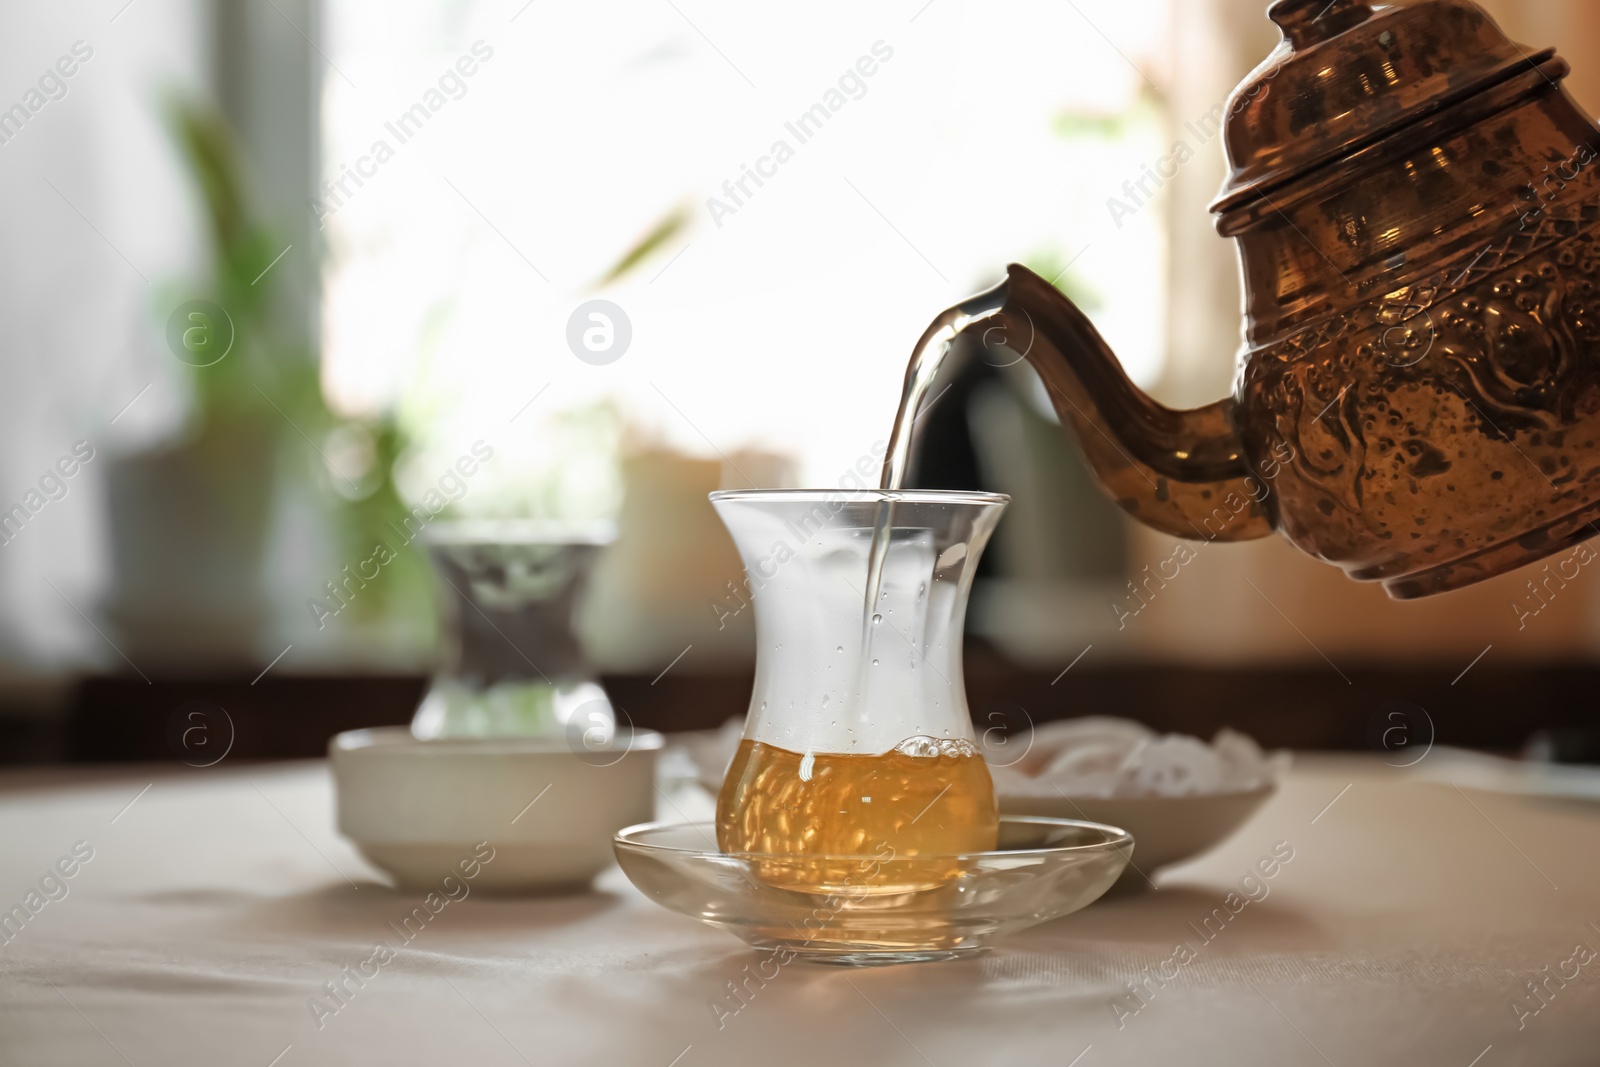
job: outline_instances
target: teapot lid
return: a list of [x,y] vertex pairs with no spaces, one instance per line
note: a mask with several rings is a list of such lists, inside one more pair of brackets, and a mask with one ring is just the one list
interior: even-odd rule
[[1314,168],[1350,154],[1395,131],[1549,59],[1554,50],[1532,55],[1508,38],[1480,8],[1462,0],[1429,0],[1404,6],[1374,6],[1361,0],[1274,0],[1266,14],[1283,31],[1284,41],[1228,98],[1224,141],[1231,171],[1211,211],[1221,215],[1270,192]]

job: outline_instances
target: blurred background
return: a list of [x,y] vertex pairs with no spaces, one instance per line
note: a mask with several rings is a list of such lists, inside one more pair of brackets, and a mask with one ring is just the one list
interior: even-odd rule
[[[1205,133],[1228,92],[1277,42],[1262,0],[932,0],[778,8],[694,0],[556,6],[537,0],[102,0],[1,10],[0,284],[0,761],[172,759],[171,716],[196,699],[227,709],[236,759],[317,755],[338,729],[409,720],[441,655],[441,588],[404,524],[410,516],[616,524],[577,604],[576,635],[614,700],[639,726],[711,727],[744,710],[754,658],[750,613],[735,611],[740,562],[704,496],[718,487],[839,486],[882,454],[912,343],[935,313],[1026,262],[1088,309],[1135,379],[1170,406],[1197,406],[1230,390],[1240,338],[1238,264],[1205,210],[1225,171],[1220,139]],[[1394,700],[1423,708],[1440,741],[1512,750],[1536,736],[1572,744],[1600,675],[1600,586],[1586,580],[1535,603],[1520,573],[1438,600],[1401,605],[1274,540],[1209,547],[1132,617],[1129,582],[1174,552],[1171,539],[1135,526],[1099,495],[1027,368],[962,368],[928,415],[919,483],[1004,490],[1016,497],[983,569],[969,621],[968,690],[975,717],[1012,723],[1107,712],[1201,735],[1231,723],[1276,746],[1364,748]],[[1562,47],[1580,104],[1600,102],[1600,10],[1579,0],[1495,0],[1484,5],[1516,40]],[[608,300],[609,362],[583,358],[568,336],[590,300]],[[1183,143],[1193,155],[1131,212],[1125,189]],[[833,117],[801,139],[792,125],[821,101]]]

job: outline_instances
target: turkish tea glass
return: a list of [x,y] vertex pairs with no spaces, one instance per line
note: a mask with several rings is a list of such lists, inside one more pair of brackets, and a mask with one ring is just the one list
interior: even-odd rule
[[[961,857],[995,848],[999,824],[992,782],[975,738],[964,690],[962,655],[964,617],[977,561],[1009,498],[983,493],[911,491],[738,491],[713,493],[711,501],[732,535],[747,570],[743,594],[753,606],[758,644],[756,675],[744,735],[719,795],[716,836],[723,853],[749,857],[765,884],[803,892],[880,896],[931,889],[961,876]],[[841,858],[878,857],[871,865]]]
[[592,748],[609,742],[616,727],[613,708],[573,629],[576,607],[595,558],[614,536],[609,524],[578,524],[531,520],[462,520],[431,524],[422,537],[443,590],[446,638],[444,660],[413,720],[412,733],[419,738],[551,735],[561,733]]

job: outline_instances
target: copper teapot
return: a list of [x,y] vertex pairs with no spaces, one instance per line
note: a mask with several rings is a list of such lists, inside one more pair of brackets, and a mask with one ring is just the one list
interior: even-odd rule
[[1403,7],[1375,7],[1358,0],[1279,0],[1267,11],[1285,39],[1229,98],[1224,136],[1231,171],[1213,208],[1220,233],[1236,240],[1244,278],[1245,341],[1234,396],[1195,410],[1166,409],[1133,385],[1088,319],[1047,281],[1015,264],[1002,285],[943,313],[925,334],[918,353],[964,333],[1029,361],[1042,377],[1064,424],[1071,423],[1103,487],[1135,518],[1177,537],[1236,542],[1280,532],[1301,549],[1405,600],[1454,590],[1541,559],[1600,532],[1600,199],[1600,131],[1559,84],[1570,68],[1552,49],[1533,53],[1510,41],[1478,7],[1458,0],[1428,0]]

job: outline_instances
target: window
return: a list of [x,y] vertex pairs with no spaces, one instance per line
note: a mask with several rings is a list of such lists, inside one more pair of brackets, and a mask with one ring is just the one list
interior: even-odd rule
[[[1164,152],[1160,113],[1138,69],[1164,48],[1165,0],[906,5],[896,14],[843,2],[795,9],[694,0],[560,6],[414,0],[378,5],[327,0],[323,195],[313,205],[325,232],[324,381],[333,404],[351,413],[393,408],[435,467],[480,437],[500,448],[499,485],[463,502],[468,511],[527,505],[518,485],[609,441],[604,420],[575,415],[611,402],[634,432],[705,456],[751,447],[795,455],[805,484],[830,484],[887,432],[912,342],[938,310],[997,280],[1010,259],[1046,269],[1094,307],[1094,317],[1136,378],[1149,383],[1161,372],[1165,295],[1159,210],[1113,218],[1107,200]],[[579,304],[598,295],[622,307],[633,330],[627,353],[606,367],[581,362],[566,346],[567,321]],[[685,226],[616,284],[596,284],[629,247],[679,210]],[[556,509],[599,508],[606,493],[569,485]],[[603,456],[578,477],[604,487]]]

